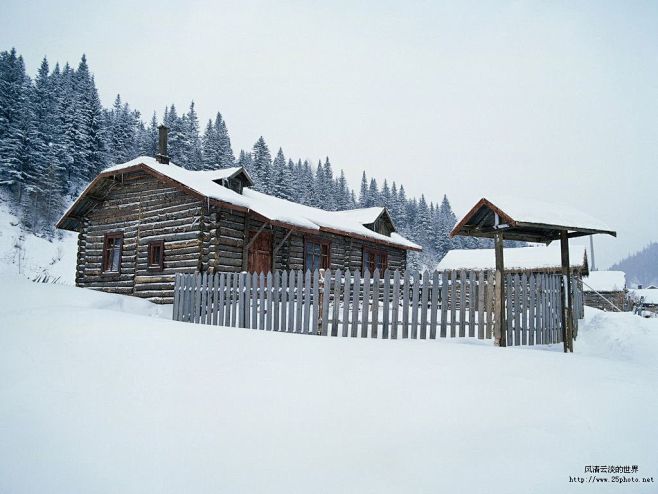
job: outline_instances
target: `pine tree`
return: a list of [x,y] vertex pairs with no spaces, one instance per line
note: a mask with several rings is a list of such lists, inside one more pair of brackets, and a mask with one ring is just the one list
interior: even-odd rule
[[359,206],[362,208],[368,207],[369,203],[368,183],[365,171],[363,171],[362,176],[360,188],[359,199]]
[[255,185],[256,190],[262,191],[266,191],[268,185],[271,177],[271,155],[268,147],[263,137],[261,135],[254,145],[252,150],[253,168],[253,178],[256,184]]
[[371,178],[368,190],[368,198],[367,207],[377,206],[381,205],[381,200],[377,182],[375,178]]
[[270,187],[268,187],[269,193],[283,199],[292,200],[292,196],[290,187],[291,179],[285,156],[281,148],[280,147],[272,164],[271,175],[272,173],[272,178]]

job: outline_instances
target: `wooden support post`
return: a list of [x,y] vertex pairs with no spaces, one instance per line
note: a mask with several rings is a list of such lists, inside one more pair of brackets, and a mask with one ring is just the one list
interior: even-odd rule
[[293,232],[293,229],[290,229],[278,245],[277,245],[273,248],[272,259],[272,272],[275,272],[276,268],[276,256],[278,252],[288,239]]
[[498,231],[495,235],[495,261],[496,265],[495,280],[495,306],[494,310],[495,316],[495,326],[494,330],[495,344],[502,347],[506,347],[506,334],[507,330],[506,325],[505,294],[505,289],[504,285],[505,281],[504,272],[503,245],[503,233]]
[[569,253],[568,232],[563,230],[560,237],[561,243],[561,258],[563,279],[562,288],[562,293],[563,309],[562,313],[563,345],[564,352],[573,352],[573,300],[571,290],[571,279]]

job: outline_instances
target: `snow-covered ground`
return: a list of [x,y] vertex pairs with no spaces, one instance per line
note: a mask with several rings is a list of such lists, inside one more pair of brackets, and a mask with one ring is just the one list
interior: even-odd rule
[[569,477],[583,477],[586,465],[638,465],[638,477],[658,477],[658,321],[588,309],[573,355],[562,355],[560,348],[501,348],[444,341],[342,339],[194,325],[169,321],[166,308],[138,299],[4,277],[0,281],[0,493],[293,492],[443,492],[494,493],[619,492],[645,493],[658,491],[657,483],[577,485]]
[[51,240],[37,236],[21,228],[19,220],[10,210],[6,202],[0,196],[0,275],[16,275],[30,279],[34,279],[46,275],[52,279],[57,279],[59,283],[74,284],[77,247],[77,238],[75,234],[64,231],[58,231],[56,238]]

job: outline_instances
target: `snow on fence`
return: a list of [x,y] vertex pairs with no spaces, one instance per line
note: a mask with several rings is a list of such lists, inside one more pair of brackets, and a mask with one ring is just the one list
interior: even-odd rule
[[[486,271],[404,272],[386,270],[381,277],[379,272],[324,271],[306,272],[299,270],[264,274],[232,273],[213,273],[176,274],[173,319],[179,321],[265,330],[346,337],[433,339],[451,337],[490,339],[494,332],[494,273]],[[528,345],[558,343],[562,341],[562,321],[561,274],[506,274],[507,345]],[[579,283],[574,282],[574,327],[583,315],[582,291]]]

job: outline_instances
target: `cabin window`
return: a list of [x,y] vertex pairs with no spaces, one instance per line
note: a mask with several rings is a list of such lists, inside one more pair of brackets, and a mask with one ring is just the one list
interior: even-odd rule
[[368,248],[363,248],[363,269],[366,270],[366,269],[372,273],[377,269],[382,273],[384,271],[388,268],[388,256],[386,252],[372,249]]
[[148,266],[147,266],[149,270],[163,270],[164,266],[164,240],[149,242],[148,247]]
[[120,273],[122,251],[123,245],[123,233],[119,232],[114,232],[110,233],[106,233],[104,239],[102,270],[105,273]]
[[330,263],[330,242],[314,240],[306,240],[305,245],[305,271],[309,270],[314,271],[317,269],[329,269]]

